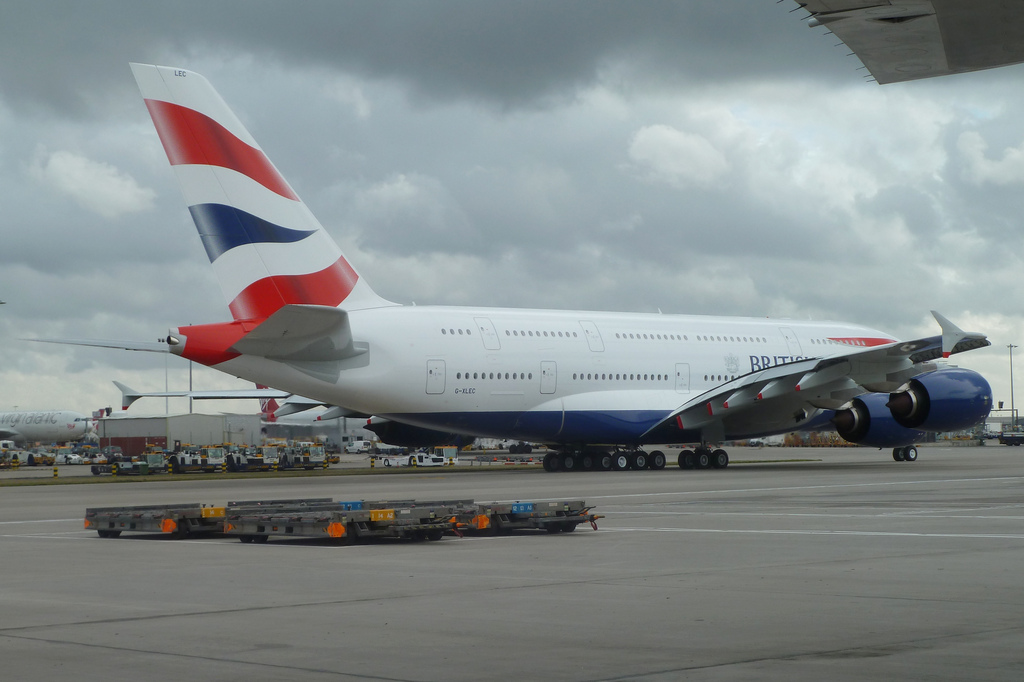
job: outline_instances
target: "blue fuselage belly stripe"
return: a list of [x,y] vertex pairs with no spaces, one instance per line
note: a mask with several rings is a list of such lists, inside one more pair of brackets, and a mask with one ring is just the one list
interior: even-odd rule
[[613,411],[579,411],[563,413],[559,411],[499,412],[460,412],[417,414],[395,414],[386,416],[395,420],[429,428],[476,434],[492,434],[496,437],[506,437],[543,442],[556,442],[637,443],[641,436],[668,415],[663,411],[635,410],[617,410]]
[[287,243],[299,241],[313,234],[313,231],[296,230],[280,226],[233,207],[220,204],[199,204],[188,207],[191,213],[211,263],[224,253],[238,246],[262,243]]

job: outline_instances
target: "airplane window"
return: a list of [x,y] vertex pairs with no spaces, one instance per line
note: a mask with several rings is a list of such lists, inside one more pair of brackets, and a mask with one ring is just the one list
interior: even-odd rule
[[506,336],[510,336],[511,335],[509,330],[505,330]]
[[563,333],[562,332],[558,332],[558,336],[561,337],[563,337]]
[[606,374],[602,373],[601,377],[603,381],[604,380],[607,378]]
[[457,373],[457,379],[461,379],[461,373]]
[[444,329],[442,329],[442,334],[447,334],[447,331]]
[[576,380],[577,379],[577,375],[575,372],[573,375],[573,380]]
[[528,378],[532,380],[532,373],[529,373]]
[[472,333],[471,329],[467,329],[466,332],[467,335],[471,335]]
[[504,376],[504,377],[506,380],[509,379],[509,373],[506,372]]
[[618,333],[616,333],[616,338],[620,338],[620,334]]
[[575,332],[573,332],[573,338],[577,338],[577,333]]
[[452,335],[454,335],[455,334],[454,329],[449,329],[449,333]]
[[473,374],[473,379],[477,379],[478,377],[478,375],[475,371]]
[[492,373],[490,373],[489,376],[490,379],[494,379],[494,374]]

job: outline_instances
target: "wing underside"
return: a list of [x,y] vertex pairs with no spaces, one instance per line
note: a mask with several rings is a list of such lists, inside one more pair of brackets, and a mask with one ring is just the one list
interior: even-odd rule
[[809,23],[813,26],[823,25],[843,41],[862,62],[875,80],[882,84],[975,71],[1024,62],[1024,3],[1000,0],[843,0],[797,0],[811,15]]

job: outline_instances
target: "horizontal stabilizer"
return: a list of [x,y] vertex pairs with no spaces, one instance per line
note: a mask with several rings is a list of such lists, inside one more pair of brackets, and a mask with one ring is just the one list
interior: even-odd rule
[[76,339],[23,339],[30,341],[55,344],[110,348],[123,350],[166,353],[170,351],[165,341],[151,342],[108,340]]
[[278,360],[305,361],[313,362],[342,360],[362,353],[366,350],[354,347],[347,311],[332,307],[296,304],[283,306],[249,333],[233,345],[233,349],[242,354],[261,356]]
[[138,399],[146,397],[181,398],[185,397],[200,400],[251,399],[289,398],[292,394],[285,391],[267,388],[196,391],[177,391],[147,392],[137,391],[116,380],[112,381],[122,393],[122,409],[126,410]]

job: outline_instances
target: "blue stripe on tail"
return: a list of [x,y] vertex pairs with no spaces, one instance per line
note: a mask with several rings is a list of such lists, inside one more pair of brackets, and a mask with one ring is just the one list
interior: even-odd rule
[[293,243],[313,235],[315,231],[297,230],[283,227],[236,208],[221,204],[197,204],[189,208],[211,263],[224,253],[239,246],[261,243]]

